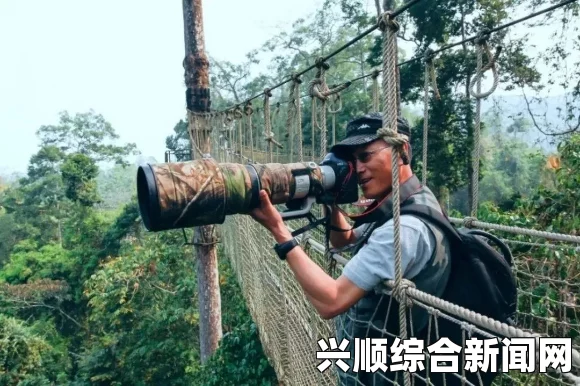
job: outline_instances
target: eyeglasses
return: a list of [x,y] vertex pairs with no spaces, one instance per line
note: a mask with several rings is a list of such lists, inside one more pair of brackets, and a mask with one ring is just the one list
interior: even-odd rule
[[353,155],[356,161],[363,163],[367,163],[370,159],[372,155],[380,151],[390,147],[391,146],[386,146],[381,148],[370,151],[362,152],[357,155]]

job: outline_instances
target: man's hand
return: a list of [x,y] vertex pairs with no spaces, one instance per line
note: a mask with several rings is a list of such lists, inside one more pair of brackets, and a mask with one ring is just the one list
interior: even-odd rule
[[273,206],[267,193],[264,189],[259,192],[260,205],[249,213],[251,217],[267,229],[273,235],[277,242],[288,241],[292,236],[285,226],[281,216],[277,209]]
[[[297,280],[310,301],[324,319],[329,319],[345,311],[364,296],[365,292],[345,277],[341,276],[338,280],[334,280],[318,265],[312,261],[300,247],[296,247],[289,252],[286,259]],[[262,190],[260,194],[260,205],[249,213],[251,217],[271,232],[277,243],[281,243],[289,240],[293,237],[286,227],[279,212],[272,204],[266,191]]]

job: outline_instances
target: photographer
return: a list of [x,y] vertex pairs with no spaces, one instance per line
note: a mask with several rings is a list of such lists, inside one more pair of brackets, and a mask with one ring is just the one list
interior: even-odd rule
[[[330,151],[353,162],[364,198],[376,200],[362,215],[356,216],[355,229],[350,229],[350,225],[337,208],[333,207],[330,223],[341,231],[331,230],[330,242],[335,249],[354,244],[354,256],[345,266],[341,276],[335,280],[314,262],[309,257],[300,247],[291,242],[293,237],[286,227],[280,215],[264,191],[260,192],[261,206],[251,212],[251,216],[268,230],[279,245],[287,242],[288,250],[285,258],[307,297],[323,319],[337,318],[337,338],[339,342],[344,338],[350,341],[351,360],[347,362],[351,368],[346,374],[339,372],[344,382],[355,384],[383,384],[385,374],[360,371],[353,374],[354,338],[387,338],[389,348],[399,331],[398,314],[398,304],[382,291],[376,291],[387,288],[383,282],[395,279],[395,268],[394,225],[391,212],[392,168],[392,147],[376,135],[377,130],[382,127],[382,117],[378,112],[356,118],[348,123],[345,139],[334,146]],[[403,277],[412,281],[417,288],[438,297],[443,292],[450,272],[450,252],[443,233],[436,227],[426,221],[410,215],[400,215],[400,238],[402,249],[402,263]],[[411,155],[410,145],[405,143],[399,165],[400,199],[401,205],[409,200],[425,205],[441,213],[441,208],[432,192],[418,181],[409,164],[405,164],[404,159],[409,160]],[[429,320],[427,314],[414,307],[411,317],[407,317],[415,332],[424,328]],[[410,127],[404,119],[399,119],[397,132],[410,137]]]

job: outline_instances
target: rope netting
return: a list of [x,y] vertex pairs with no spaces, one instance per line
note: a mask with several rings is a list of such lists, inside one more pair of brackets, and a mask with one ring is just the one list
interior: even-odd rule
[[[479,221],[473,217],[450,219],[458,226],[490,230],[512,248],[518,291],[518,310],[514,327],[493,320],[418,290],[403,274],[401,269],[400,214],[397,200],[393,200],[395,239],[395,277],[375,290],[379,300],[370,316],[345,313],[330,320],[322,319],[307,299],[286,262],[279,259],[273,251],[274,240],[268,232],[248,215],[227,216],[221,232],[225,252],[233,267],[249,309],[257,326],[264,349],[282,385],[361,385],[418,384],[441,385],[452,384],[483,385],[487,367],[501,373],[493,383],[511,385],[539,385],[580,384],[580,237]],[[190,125],[190,137],[195,144],[203,131],[211,130],[212,154],[219,162],[258,163],[319,162],[336,140],[336,123],[334,115],[342,108],[341,92],[348,92],[349,81],[330,89],[326,84],[324,76],[330,69],[323,58],[318,58],[314,67],[318,72],[309,84],[303,84],[299,74],[293,74],[288,92],[289,102],[282,108],[279,102],[271,106],[272,89],[265,89],[262,109],[253,108],[249,100],[240,108],[204,114],[204,124]],[[398,158],[406,156],[402,151],[406,137],[397,133],[398,95],[396,52],[397,12],[384,12],[377,23],[383,35],[383,68],[372,72],[373,85],[370,111],[382,106],[383,126],[377,133],[393,147],[393,197],[398,198]],[[471,217],[477,214],[478,200],[480,103],[498,87],[496,61],[500,48],[493,55],[487,45],[488,31],[476,38],[477,64],[471,95],[476,101],[471,202]],[[325,233],[317,227],[297,237],[301,246],[310,258],[337,279],[351,255],[329,255],[325,248]],[[436,52],[430,51],[423,56],[425,69],[425,112],[423,141],[427,145],[429,90],[438,96],[433,58]],[[303,141],[302,114],[303,102],[312,105],[311,138],[308,145]],[[438,333],[443,324],[455,326],[462,345],[456,346]],[[399,327],[387,329],[384,316],[390,312],[391,306],[398,315]],[[493,75],[493,87],[487,92],[480,91],[483,74],[489,70]],[[419,322],[427,327],[427,340],[414,340],[414,328]],[[348,326],[366,328],[370,342],[351,335]],[[423,146],[423,182],[428,184],[427,146]],[[309,224],[306,219],[286,221],[291,231]],[[442,362],[458,366],[451,372],[437,371]],[[317,352],[336,353],[329,362],[317,356]],[[559,353],[565,353],[570,362],[558,364]],[[307,102],[300,95],[300,88],[308,87]],[[314,207],[313,214],[318,218],[324,216],[320,207]],[[333,114],[330,132],[326,113]],[[561,342],[544,338],[565,338]],[[383,86],[377,85],[380,72]],[[496,361],[489,359],[494,353],[498,355]],[[389,369],[382,367],[387,357]]]

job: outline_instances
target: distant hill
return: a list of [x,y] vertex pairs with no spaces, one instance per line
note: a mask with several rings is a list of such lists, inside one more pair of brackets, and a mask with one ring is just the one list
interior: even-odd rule
[[[486,115],[490,114],[494,109],[499,112],[503,128],[507,128],[514,123],[515,118],[524,118],[529,120],[531,125],[531,119],[526,102],[524,97],[520,95],[493,95],[482,101],[482,110],[483,120],[486,121]],[[544,132],[563,131],[567,128],[560,114],[563,115],[566,107],[566,95],[560,95],[558,96],[546,97],[541,104],[535,103],[531,103],[530,108],[535,115],[542,115],[537,119],[537,123]],[[514,134],[527,143],[540,147],[547,152],[554,152],[559,141],[563,139],[561,136],[547,136],[543,134],[534,126],[530,125],[525,133]],[[423,117],[423,108],[422,103],[413,105],[410,109],[415,115]],[[531,96],[527,99],[531,101]]]
[[[543,134],[532,124],[532,120],[524,97],[516,95],[493,95],[482,102],[482,111],[484,114],[490,112],[493,108],[497,108],[501,113],[503,126],[507,127],[513,123],[515,118],[521,117],[529,120],[531,125],[525,133],[522,133],[521,137],[525,142],[539,146],[546,151],[552,152],[556,150],[557,143],[564,138],[560,136],[547,136]],[[545,97],[541,103],[532,102],[532,98],[528,96],[532,113],[539,116],[536,120],[537,125],[546,133],[566,131],[568,129],[564,120],[564,115],[566,107],[566,95],[558,95],[560,96]]]

